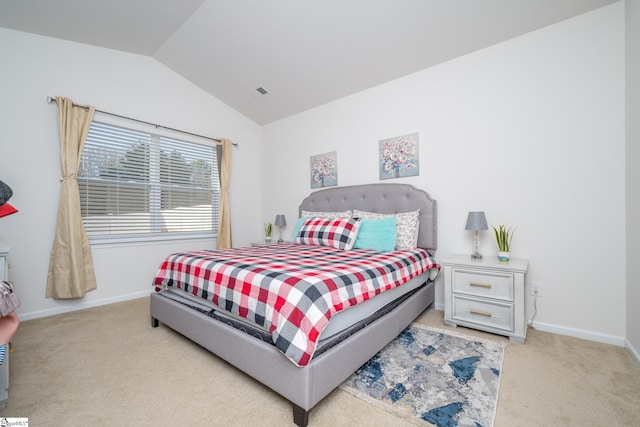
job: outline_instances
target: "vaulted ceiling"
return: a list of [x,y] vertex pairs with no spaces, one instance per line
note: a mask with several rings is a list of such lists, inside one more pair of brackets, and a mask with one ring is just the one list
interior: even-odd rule
[[259,124],[266,124],[403,76],[609,4],[619,0],[248,0],[0,0],[0,26],[12,29],[150,56],[157,60]]

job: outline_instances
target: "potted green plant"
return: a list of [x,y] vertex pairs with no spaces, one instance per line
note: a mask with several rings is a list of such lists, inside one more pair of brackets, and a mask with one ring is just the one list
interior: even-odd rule
[[508,262],[510,258],[510,251],[511,243],[513,236],[515,232],[515,228],[511,227],[507,228],[507,227],[503,225],[499,225],[498,228],[492,226],[495,236],[498,247],[498,257],[499,261],[504,262]]
[[269,222],[264,224],[265,236],[265,242],[267,243],[271,242],[271,239],[273,227],[272,223]]

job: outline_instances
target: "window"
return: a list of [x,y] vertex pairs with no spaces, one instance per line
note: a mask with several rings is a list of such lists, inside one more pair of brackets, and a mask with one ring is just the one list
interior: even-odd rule
[[94,121],[91,126],[82,154],[78,177],[82,218],[90,239],[100,238],[168,236],[183,237],[187,234],[211,234],[217,230],[219,191],[218,158],[220,149],[213,142],[209,145],[182,140],[147,132]]

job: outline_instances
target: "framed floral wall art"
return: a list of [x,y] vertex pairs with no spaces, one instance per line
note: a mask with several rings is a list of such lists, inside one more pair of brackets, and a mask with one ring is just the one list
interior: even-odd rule
[[419,175],[418,136],[417,132],[412,134],[404,135],[379,141],[379,174],[381,180]]
[[310,178],[311,188],[320,188],[324,187],[337,186],[337,151],[321,154],[310,157]]

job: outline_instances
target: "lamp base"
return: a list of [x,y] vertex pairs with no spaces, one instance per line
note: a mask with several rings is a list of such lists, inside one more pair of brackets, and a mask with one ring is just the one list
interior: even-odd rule
[[482,260],[483,256],[479,253],[479,239],[478,230],[475,230],[474,235],[474,243],[473,247],[474,251],[471,256],[472,261],[473,260]]

